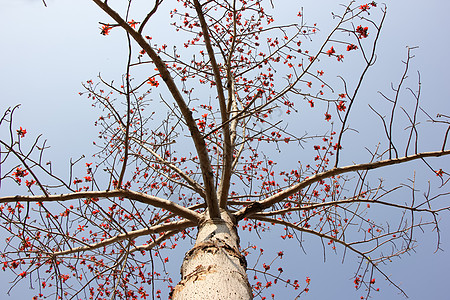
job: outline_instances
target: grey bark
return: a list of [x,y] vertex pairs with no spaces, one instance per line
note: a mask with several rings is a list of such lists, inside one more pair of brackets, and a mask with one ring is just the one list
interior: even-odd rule
[[222,300],[238,300],[252,299],[252,290],[247,278],[246,267],[246,260],[239,250],[239,239],[233,217],[223,210],[221,213],[222,219],[207,219],[199,225],[197,239],[193,248],[186,253],[181,269],[181,280],[175,288],[172,294],[172,299],[177,300],[207,299]]

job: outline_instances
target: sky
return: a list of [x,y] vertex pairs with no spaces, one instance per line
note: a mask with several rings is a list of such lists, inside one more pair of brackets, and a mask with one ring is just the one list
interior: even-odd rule
[[[34,136],[43,133],[52,146],[51,150],[57,160],[67,161],[69,157],[78,158],[81,154],[92,152],[92,140],[96,133],[92,125],[98,114],[87,99],[78,95],[82,88],[81,83],[97,76],[99,72],[111,78],[119,78],[124,71],[126,46],[120,33],[106,38],[100,34],[98,22],[108,20],[94,4],[86,0],[45,0],[48,7],[44,7],[40,0],[0,0],[0,38],[2,42],[0,49],[0,114],[11,106],[21,103],[16,122]],[[387,2],[388,14],[380,42],[377,64],[368,78],[367,97],[378,97],[376,90],[388,91],[390,82],[397,81],[402,70],[402,62],[406,57],[406,46],[417,46],[411,69],[420,71],[423,91],[422,100],[434,115],[449,108],[450,96],[449,76],[450,60],[447,51],[450,45],[450,40],[446,32],[450,2],[445,0],[396,0]],[[444,214],[442,222],[442,251],[435,253],[435,235],[419,235],[420,246],[415,254],[396,261],[385,269],[397,280],[413,300],[429,298],[438,299],[448,299],[448,285],[450,258],[450,214]],[[315,245],[312,241],[307,257],[299,251],[299,259],[288,263],[295,270],[312,278],[311,291],[303,299],[358,299],[361,293],[355,292],[350,281],[353,266],[349,258],[341,265],[341,257],[329,255],[325,265],[321,253],[315,253]],[[317,23],[324,33],[333,25],[330,15],[331,11],[338,10],[340,1],[320,1],[306,0],[289,2],[304,7],[305,18]],[[0,272],[0,295],[1,299],[26,298],[35,293],[24,286],[14,289],[10,297],[4,297],[2,293],[7,290],[8,275]],[[401,299],[396,290],[384,284],[380,295],[374,295],[374,299]],[[424,137],[425,143],[436,133],[430,130]],[[367,122],[368,116],[362,115],[356,122]],[[12,191],[1,189],[0,195],[6,195]],[[292,251],[294,257],[297,250],[293,247],[285,250]],[[281,1],[274,1],[276,5],[283,5]],[[162,39],[166,33],[159,32]],[[427,172],[420,168],[418,172]]]

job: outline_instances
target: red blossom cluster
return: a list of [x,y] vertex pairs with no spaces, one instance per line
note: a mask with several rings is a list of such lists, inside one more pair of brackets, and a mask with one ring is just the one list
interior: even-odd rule
[[360,6],[360,10],[365,11],[369,10],[371,6],[374,7],[378,6],[376,5],[378,4],[374,1],[370,2],[372,3],[365,4]]
[[147,82],[149,84],[152,86],[156,87],[159,86],[159,83],[155,78],[151,77],[153,78],[149,78]]
[[22,169],[21,167],[17,167],[15,171],[15,172],[12,173],[12,176],[14,176],[17,183],[18,181],[19,185],[21,183],[21,179],[29,174],[27,170]]
[[343,101],[339,101],[338,105],[337,103],[337,108],[338,110],[343,112],[344,111],[346,110],[345,102]]
[[347,46],[347,51],[350,51],[358,49],[358,47],[356,45],[352,44],[351,44]]
[[127,23],[133,28],[136,28],[136,24],[139,24],[139,22],[136,22],[133,18],[132,20]]
[[330,56],[334,54],[335,52],[333,45],[327,52],[328,56]]
[[101,34],[107,36],[105,35],[109,35],[110,32],[112,28],[113,27],[108,24],[106,24],[102,26],[101,30]]
[[440,169],[436,171],[435,170],[436,176],[442,177],[444,173],[445,172],[441,169]]
[[16,131],[19,137],[24,138],[27,132],[26,129],[24,129],[21,127],[17,130]]
[[358,34],[358,38],[360,39],[369,37],[368,36],[368,27],[363,27],[360,25],[359,25],[356,30],[356,33]]
[[26,180],[25,183],[25,185],[29,188],[31,188],[32,185],[36,184],[36,181],[34,180],[28,181],[30,180]]

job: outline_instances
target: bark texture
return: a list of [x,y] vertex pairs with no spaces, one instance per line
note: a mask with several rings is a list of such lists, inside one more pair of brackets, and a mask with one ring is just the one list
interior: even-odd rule
[[245,257],[239,252],[239,239],[235,224],[228,212],[221,212],[222,219],[207,219],[199,225],[197,239],[193,248],[186,253],[181,269],[181,280],[175,288],[172,294],[172,299],[177,300],[207,299],[228,300],[237,299],[241,300],[252,299],[252,290],[247,278]]

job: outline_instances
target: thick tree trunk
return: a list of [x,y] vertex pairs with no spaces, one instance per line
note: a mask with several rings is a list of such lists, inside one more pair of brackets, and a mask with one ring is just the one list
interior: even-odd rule
[[197,238],[196,242],[193,248],[186,253],[181,269],[181,274],[182,278],[175,288],[172,294],[172,299],[177,300],[209,299],[220,300],[241,300],[252,299],[252,291],[246,273],[246,262],[245,257],[239,252],[239,239],[235,224],[228,213],[222,212],[222,219],[208,219],[199,226]]

